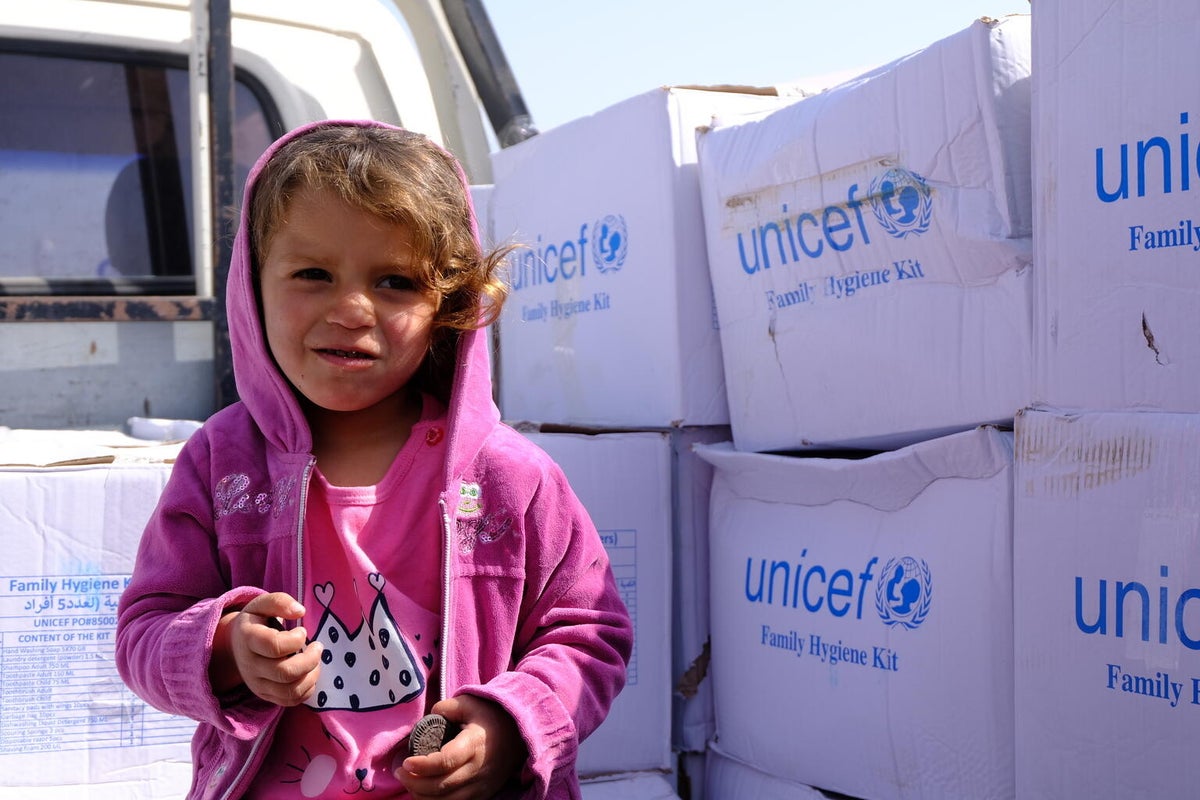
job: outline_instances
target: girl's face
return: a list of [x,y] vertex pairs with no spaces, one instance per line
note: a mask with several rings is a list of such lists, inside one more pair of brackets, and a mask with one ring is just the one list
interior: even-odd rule
[[304,189],[295,195],[273,235],[259,272],[267,346],[290,383],[313,404],[328,411],[347,412],[389,411],[392,405],[405,402],[405,387],[420,366],[429,348],[437,298],[417,290],[413,280],[413,256],[409,231],[352,206],[326,190]]

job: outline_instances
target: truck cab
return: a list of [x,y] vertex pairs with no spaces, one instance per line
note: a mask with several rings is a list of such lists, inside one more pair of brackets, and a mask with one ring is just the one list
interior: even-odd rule
[[[202,420],[218,408],[221,364],[220,245],[228,245],[247,170],[272,139],[305,122],[330,118],[376,118],[424,133],[457,155],[473,184],[490,184],[489,152],[498,145],[445,4],[430,0],[231,0],[225,32],[208,29],[199,4],[182,0],[42,0],[7,4],[0,26],[0,393],[0,425],[15,428],[117,427],[136,416]],[[232,89],[227,113],[232,187],[224,203],[212,194],[210,139],[204,135],[214,104],[202,81],[215,37],[227,36]]]

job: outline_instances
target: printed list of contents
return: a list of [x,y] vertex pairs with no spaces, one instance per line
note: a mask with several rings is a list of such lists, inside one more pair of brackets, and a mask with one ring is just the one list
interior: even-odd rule
[[128,581],[127,575],[0,576],[0,755],[35,752],[128,747],[189,742],[196,723],[156,711],[132,694],[124,685],[116,669],[114,650],[118,598]]

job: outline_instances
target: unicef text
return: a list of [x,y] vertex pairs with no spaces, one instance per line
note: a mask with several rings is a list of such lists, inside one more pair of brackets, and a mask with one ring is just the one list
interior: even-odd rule
[[[1176,191],[1190,192],[1192,178],[1200,173],[1200,151],[1192,144],[1189,130],[1189,112],[1181,112],[1179,118],[1178,139],[1174,141],[1166,135],[1153,135],[1132,143],[1119,143],[1114,154],[1112,146],[1095,148],[1095,194],[1102,203],[1111,204],[1156,194],[1169,195]],[[1128,225],[1128,252],[1146,252],[1165,249],[1186,248],[1194,252],[1200,251],[1200,227],[1193,218],[1143,223]]]
[[[756,224],[735,233],[741,271],[748,276],[762,275],[776,267],[820,263],[825,255],[844,253],[873,245],[872,235],[881,233],[898,240],[919,237],[930,229],[933,209],[932,192],[922,176],[898,166],[890,168],[875,176],[866,195],[861,197],[859,183],[849,184],[845,203],[835,203],[816,210],[797,213],[783,202],[779,218]],[[824,299],[841,300],[853,297],[861,291],[926,277],[924,268],[916,258],[897,260],[874,269],[857,270],[849,274],[803,278],[790,288],[765,290],[766,305],[770,311],[800,307]]]
[[[919,628],[930,612],[933,589],[931,572],[926,561],[908,555],[887,559],[878,575],[874,572],[882,559],[872,555],[861,568],[828,565],[810,560],[808,548],[801,548],[797,561],[749,557],[746,561],[744,596],[749,603],[795,610],[811,615],[863,620],[865,610],[872,608],[886,627]],[[900,654],[889,646],[846,644],[841,638],[834,641],[817,634],[803,634],[794,629],[782,630],[767,624],[761,624],[759,645],[791,652],[832,665],[841,663],[895,672],[900,669]]]

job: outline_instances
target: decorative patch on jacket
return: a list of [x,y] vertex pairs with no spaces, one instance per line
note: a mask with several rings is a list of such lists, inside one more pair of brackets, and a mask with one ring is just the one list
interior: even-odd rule
[[512,518],[487,513],[483,491],[479,483],[462,483],[460,487],[460,494],[457,510],[457,535],[460,552],[467,554],[473,552],[477,545],[493,543],[505,535],[512,528]]
[[295,475],[282,477],[267,491],[251,492],[251,479],[246,473],[232,473],[219,480],[214,490],[214,512],[217,519],[236,513],[252,513],[265,514],[270,513],[277,518],[294,502],[292,492],[296,484]]
[[481,488],[478,483],[464,483],[460,485],[460,496],[457,508],[457,512],[460,517],[479,514],[482,509],[482,497]]
[[324,649],[321,655],[322,665],[315,691],[306,704],[319,712],[333,709],[363,711],[386,708],[411,700],[424,690],[426,677],[418,666],[406,639],[399,631],[383,596],[384,576],[372,572],[367,579],[376,592],[369,619],[363,619],[353,632],[330,609],[334,594],[333,582],[314,586],[314,594],[325,609],[312,642],[320,640]]

